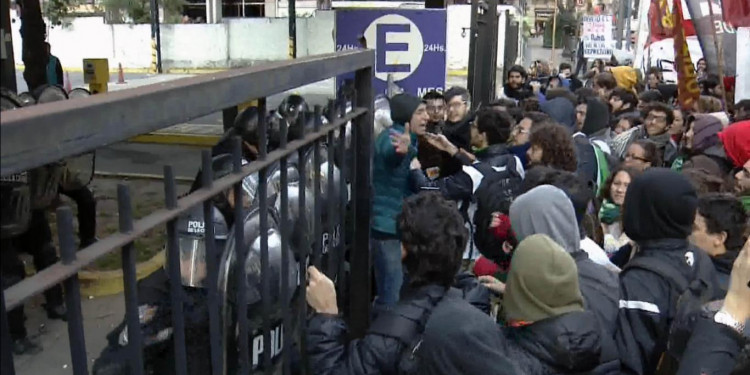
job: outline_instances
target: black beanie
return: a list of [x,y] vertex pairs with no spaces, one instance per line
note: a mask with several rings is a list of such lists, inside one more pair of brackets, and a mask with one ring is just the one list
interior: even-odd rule
[[692,185],[686,177],[674,171],[664,168],[651,168],[633,180],[628,187],[623,207],[623,224],[624,230],[628,237],[635,241],[666,239],[685,239],[691,233],[698,201],[696,192]]
[[414,113],[423,101],[416,97],[409,94],[402,93],[394,96],[390,101],[391,117],[394,123],[404,125],[410,121]]

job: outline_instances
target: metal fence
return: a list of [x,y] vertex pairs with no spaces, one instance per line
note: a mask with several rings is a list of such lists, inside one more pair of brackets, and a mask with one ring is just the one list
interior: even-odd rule
[[[353,108],[347,112],[343,101],[331,102],[328,124],[322,124],[320,106],[315,108],[315,127],[288,144],[283,136],[280,148],[269,152],[266,148],[267,125],[261,115],[259,159],[242,166],[239,140],[235,141],[233,173],[212,182],[210,152],[203,151],[202,188],[177,200],[174,174],[170,166],[164,166],[165,207],[133,222],[128,186],[118,185],[118,203],[120,231],[78,252],[75,248],[71,210],[67,207],[59,208],[57,216],[61,261],[4,290],[2,297],[2,374],[14,374],[14,368],[6,312],[59,283],[64,285],[73,373],[88,374],[81,308],[78,272],[106,254],[121,250],[131,373],[142,374],[144,367],[139,319],[134,241],[151,229],[166,226],[169,279],[180,280],[180,266],[175,227],[178,216],[199,205],[203,206],[206,222],[207,247],[214,242],[212,197],[234,188],[236,224],[244,217],[241,183],[244,177],[254,173],[259,174],[260,246],[263,348],[272,348],[269,312],[274,302],[269,298],[268,220],[265,176],[272,165],[280,164],[280,226],[282,250],[290,248],[287,159],[314,145],[314,160],[320,159],[319,143],[328,143],[328,160],[349,161],[348,174],[337,183],[350,185],[351,199],[336,207],[334,199],[327,199],[329,224],[341,224],[341,238],[324,268],[343,270],[345,243],[351,250],[349,254],[350,278],[337,277],[339,292],[347,295],[344,311],[353,337],[363,336],[369,321],[370,285],[369,223],[371,204],[371,170],[373,107],[372,79],[374,55],[373,51],[353,51],[291,60],[190,78],[163,84],[9,111],[2,114],[0,137],[2,141],[0,175],[5,176],[34,168],[126,139],[233,107],[252,98],[259,98],[260,113],[265,113],[265,96],[354,71],[354,94],[349,97]],[[290,270],[282,260],[282,283],[287,283],[289,272],[299,272],[301,297],[292,305],[281,307],[284,324],[295,318],[304,322],[308,312],[304,296],[307,260],[319,265],[322,258],[320,241],[309,241],[320,236],[320,216],[303,218],[316,223],[298,262],[299,270]],[[211,369],[214,375],[226,373],[225,347],[221,345],[222,330],[217,288],[218,260],[208,256],[208,297]],[[176,374],[187,374],[185,324],[179,283],[172,282],[171,296],[175,370]],[[279,367],[275,370],[267,364],[261,372],[291,374],[291,342],[298,342],[304,365],[304,327],[304,323],[297,331],[284,330]],[[247,314],[238,312],[238,374],[252,373]],[[316,166],[312,200],[318,213],[321,207],[321,170]],[[245,259],[248,244],[243,244],[242,225],[235,225],[238,259]],[[240,273],[237,298],[243,299],[245,266],[236,261]],[[301,213],[305,205],[305,178],[300,178],[299,202]],[[263,350],[263,363],[271,364],[271,350]],[[329,192],[334,183],[333,172],[326,175]],[[282,287],[280,301],[288,301],[287,288]],[[351,126],[350,147],[346,147],[348,122]],[[305,175],[304,163],[300,163],[300,176]],[[286,135],[286,124],[280,132]],[[285,258],[290,251],[281,251]]]

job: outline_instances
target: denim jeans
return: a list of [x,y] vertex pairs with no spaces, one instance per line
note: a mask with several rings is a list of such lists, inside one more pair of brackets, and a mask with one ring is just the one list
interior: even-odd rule
[[395,239],[371,239],[371,246],[374,258],[375,274],[378,295],[375,304],[385,307],[389,307],[394,305],[398,302],[400,291],[403,281],[403,271],[401,261],[401,245],[399,240]]

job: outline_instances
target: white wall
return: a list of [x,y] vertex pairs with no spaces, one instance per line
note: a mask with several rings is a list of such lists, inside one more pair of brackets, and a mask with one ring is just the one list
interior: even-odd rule
[[[750,27],[742,27],[737,29],[737,67],[744,66],[745,62],[750,61]],[[735,102],[738,102],[743,99],[750,99],[750,71],[747,69],[737,69],[736,86],[735,91]]]
[[[180,68],[220,68],[244,66],[259,62],[286,59],[288,52],[288,18],[247,18],[243,19],[226,19],[220,24],[161,24],[162,61],[165,69]],[[102,17],[74,18],[69,26],[49,29],[49,38],[53,54],[57,56],[66,69],[81,69],[83,58],[107,58],[113,70],[121,63],[124,68],[141,69],[149,68],[151,64],[151,48],[150,25],[106,25]],[[334,11],[320,11],[313,17],[297,18],[298,56],[303,56],[335,52],[334,30],[335,16]],[[19,30],[20,19],[13,23],[12,35],[16,64],[22,64],[22,43]]]

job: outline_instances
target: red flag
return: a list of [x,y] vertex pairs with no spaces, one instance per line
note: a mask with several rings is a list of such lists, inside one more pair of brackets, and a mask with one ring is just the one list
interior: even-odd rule
[[698,101],[700,94],[694,66],[691,59],[682,22],[683,18],[681,6],[681,0],[673,0],[673,13],[672,13],[674,29],[674,45],[675,65],[678,76],[678,101],[682,110],[694,110],[693,106]]
[[750,1],[746,0],[722,0],[722,11],[725,21],[734,27],[750,27]]
[[674,31],[673,19],[668,6],[668,0],[651,0],[651,2],[648,14],[650,27],[650,42],[655,42],[664,39],[673,37],[673,29]]

